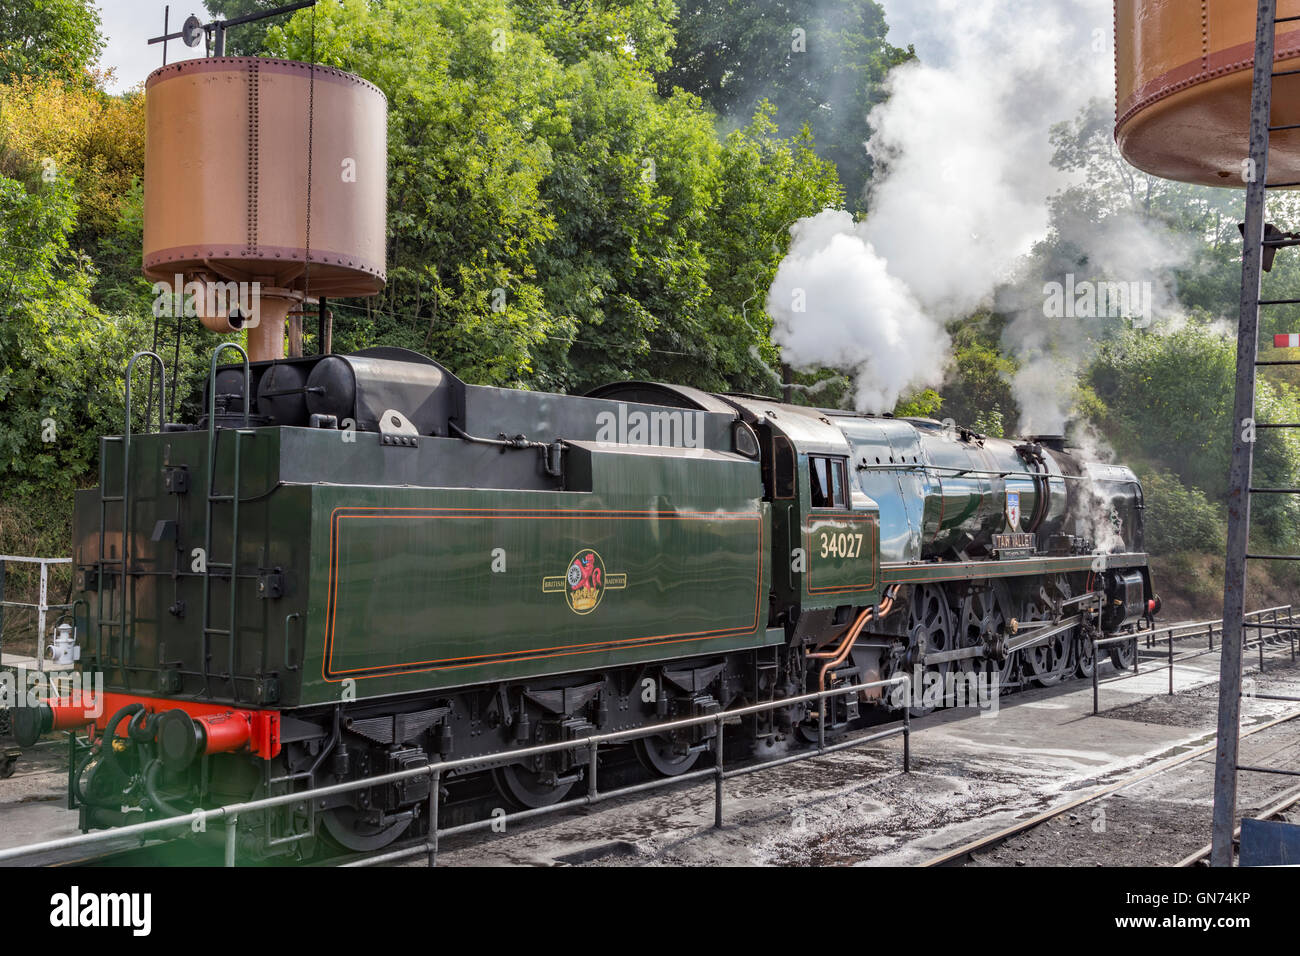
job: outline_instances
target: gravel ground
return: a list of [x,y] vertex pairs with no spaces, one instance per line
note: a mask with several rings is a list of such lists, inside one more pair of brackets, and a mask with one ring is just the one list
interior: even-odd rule
[[[1080,866],[1172,865],[1203,847],[1210,840],[1214,777],[1214,756],[1212,752],[1166,774],[1157,775],[1049,821],[980,854],[968,865],[985,866],[1025,865]],[[1241,740],[1241,762],[1291,769],[1300,766],[1300,734],[1286,723]],[[1295,790],[1295,778],[1258,774],[1240,774],[1238,786],[1238,816],[1253,816]]]
[[[1211,741],[1217,716],[1217,654],[1176,669],[1178,694],[1166,696],[1167,671],[1153,669],[1131,680],[1101,686],[1102,714],[1091,717],[1091,684],[1077,681],[1051,690],[1033,690],[1005,703],[997,720],[954,712],[919,721],[913,740],[913,773],[901,774],[898,742],[890,741],[727,782],[724,830],[712,829],[712,787],[698,786],[589,809],[579,815],[522,826],[510,833],[448,841],[439,862],[449,865],[913,865],[1132,774],[1138,768],[1179,755]],[[1169,865],[1208,842],[1214,757],[1210,754],[1023,834],[977,860],[978,865]],[[1295,768],[1300,762],[1300,720],[1243,740],[1243,758]],[[1294,779],[1242,774],[1240,800],[1243,811],[1268,805]],[[1283,655],[1255,685],[1260,692],[1300,694],[1300,671]],[[1296,708],[1291,704],[1247,699],[1243,705],[1243,726],[1248,729]]]

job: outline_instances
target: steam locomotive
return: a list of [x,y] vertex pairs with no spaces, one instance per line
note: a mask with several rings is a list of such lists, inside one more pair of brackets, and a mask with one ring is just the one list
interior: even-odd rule
[[[95,742],[74,766],[70,787],[86,828],[287,793],[478,754],[496,758],[479,776],[516,807],[540,807],[560,800],[588,771],[571,751],[512,758],[518,748],[636,727],[907,673],[948,683],[978,675],[1003,690],[1091,673],[1093,636],[1134,630],[1159,609],[1142,545],[1143,492],[1129,468],[1082,460],[1051,437],[1009,441],[923,419],[877,417],[664,384],[622,381],[578,397],[466,384],[433,359],[398,348],[212,366],[202,419],[101,439],[101,484],[78,494],[73,528],[82,667],[106,675],[98,716],[63,698],[15,711],[17,730],[27,742],[52,729],[88,729]],[[240,817],[241,840],[264,853],[302,852],[320,836],[349,850],[371,850],[423,829],[429,777],[328,796],[314,805]],[[916,700],[874,691],[752,715],[726,737],[757,752],[797,745],[822,721],[832,735],[881,710],[943,706],[943,695]],[[716,744],[709,724],[628,745],[648,773],[682,774]],[[1132,645],[1110,649],[1115,666],[1131,666]]]

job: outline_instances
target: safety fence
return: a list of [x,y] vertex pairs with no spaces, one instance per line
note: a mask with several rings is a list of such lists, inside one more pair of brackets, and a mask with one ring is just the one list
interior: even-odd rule
[[[428,777],[431,792],[427,799],[428,835],[422,844],[372,856],[343,865],[373,865],[425,854],[429,867],[436,864],[439,839],[624,796],[709,778],[714,782],[714,827],[723,826],[723,782],[732,778],[899,736],[903,738],[903,772],[910,772],[910,708],[902,707],[902,725],[827,745],[825,701],[833,697],[902,685],[909,700],[911,678],[903,676],[824,690],[637,728],[528,747],[500,754],[446,760],[420,767],[168,817],[156,820],[1,850],[0,864],[14,864],[60,851],[88,849],[135,839],[170,839],[205,830],[211,822],[225,827],[224,863],[231,868],[237,863],[239,817],[284,806],[307,805],[334,795]],[[441,782],[445,775],[501,763],[504,755],[513,761],[567,750],[586,751],[587,792],[581,797],[443,829],[438,827]],[[715,766],[606,791],[598,790],[598,759],[601,747],[688,729],[713,723],[715,730],[710,746]],[[723,758],[727,722],[811,701],[818,702],[818,747],[728,769]]]
[[[333,795],[429,777],[428,833],[424,842],[346,862],[343,866],[366,866],[393,862],[422,855],[430,866],[436,865],[439,840],[613,799],[708,779],[714,783],[714,827],[723,827],[725,780],[899,736],[903,737],[903,772],[911,771],[911,707],[901,707],[902,725],[826,744],[826,699],[903,685],[906,701],[911,699],[911,677],[901,675],[887,679],[850,685],[642,727],[527,747],[501,754],[442,760],[425,766],[153,820],[137,824],[0,850],[0,864],[13,864],[60,851],[86,849],[137,839],[173,839],[217,824],[225,827],[225,866],[236,866],[238,820],[255,812],[293,805],[308,806]],[[578,752],[586,764],[586,792],[580,797],[445,828],[438,827],[441,785],[446,776],[500,764],[504,755],[513,762],[568,750]],[[708,745],[714,756],[714,766],[605,791],[599,789],[598,764],[601,748],[688,729],[713,723],[715,733]],[[1222,620],[1171,625],[1093,641],[1093,713],[1097,715],[1099,686],[1140,674],[1140,647],[1168,646],[1169,693],[1173,694],[1173,665],[1213,652],[1215,631],[1222,633]],[[724,758],[726,725],[745,717],[809,702],[817,702],[818,746],[757,762],[727,768]],[[1299,623],[1294,606],[1287,605],[1250,612],[1246,624],[1261,635],[1244,646],[1260,645],[1275,644],[1285,632],[1290,637],[1293,660]],[[1098,649],[1125,643],[1134,646],[1134,671],[1100,681]],[[1208,641],[1208,649],[1174,656],[1174,642],[1203,637]],[[1295,700],[1260,694],[1261,699]]]
[[[0,555],[0,653],[3,653],[3,632],[4,612],[5,608],[21,608],[34,610],[37,615],[36,646],[33,654],[38,670],[44,671],[44,650],[41,646],[46,636],[46,621],[48,612],[52,610],[69,610],[73,606],[69,604],[48,604],[49,573],[50,565],[71,564],[71,558],[52,558]],[[40,566],[37,602],[22,602],[5,599],[6,566],[11,563],[34,564]]]
[[[1167,651],[1159,658],[1152,656],[1147,661],[1160,660],[1168,672],[1168,695],[1174,694],[1174,666],[1215,652],[1215,635],[1217,630],[1221,640],[1223,631],[1222,618],[1209,621],[1188,622],[1138,631],[1131,634],[1107,638],[1095,638],[1092,642],[1094,663],[1091,676],[1093,689],[1093,716],[1099,713],[1099,686],[1136,677],[1141,674],[1142,648],[1154,649],[1163,643]],[[1260,672],[1265,670],[1265,647],[1277,647],[1284,634],[1289,638],[1291,661],[1296,660],[1296,639],[1300,626],[1294,606],[1289,604],[1247,612],[1242,631],[1255,630],[1257,635],[1254,639],[1243,638],[1243,649],[1258,648]],[[1133,670],[1102,680],[1098,676],[1098,649],[1131,643],[1133,650]],[[1205,639],[1207,648],[1193,652],[1185,651],[1175,656],[1175,642],[1199,640]],[[1273,695],[1255,694],[1258,699],[1296,700],[1300,698]]]

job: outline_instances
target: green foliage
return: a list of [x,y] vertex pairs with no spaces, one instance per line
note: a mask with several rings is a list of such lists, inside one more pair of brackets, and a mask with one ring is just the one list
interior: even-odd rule
[[1221,510],[1212,503],[1201,490],[1186,485],[1175,475],[1167,471],[1143,470],[1141,475],[1146,510],[1144,515],[1146,548],[1153,553],[1164,555],[1187,551],[1218,551],[1224,547],[1226,532]]
[[[1090,385],[1104,406],[1102,425],[1108,437],[1129,455],[1160,463],[1187,485],[1200,489],[1212,500],[1222,500],[1226,494],[1233,425],[1231,415],[1235,376],[1235,341],[1204,326],[1190,325],[1166,334],[1131,331],[1103,348],[1090,372]],[[1255,482],[1262,486],[1289,486],[1300,472],[1300,441],[1286,429],[1260,430],[1255,451]],[[1253,507],[1252,525],[1269,541],[1283,541],[1293,537],[1300,524],[1300,510],[1289,496],[1259,496]],[[1296,421],[1300,410],[1295,391],[1287,385],[1260,380],[1257,395],[1259,421]]]
[[1218,498],[1226,489],[1230,415],[1234,378],[1234,351],[1231,341],[1200,326],[1190,326],[1163,336],[1133,330],[1103,347],[1090,373],[1090,384],[1107,409],[1107,434],[1130,449],[1141,449],[1147,457],[1161,462],[1186,483],[1197,486]]
[[[647,68],[671,45],[663,27],[670,5],[647,1],[599,5],[395,0],[381,6],[349,0],[316,10],[315,53],[318,60],[365,75],[389,96],[389,285],[379,300],[339,304],[338,348],[381,342],[430,351],[470,381],[581,391],[615,378],[638,377],[679,381],[707,388],[770,389],[774,356],[761,303],[795,219],[843,201],[833,167],[817,156],[807,134],[781,139],[767,105],[746,126],[719,142],[711,115],[697,97],[680,91],[661,97]],[[311,52],[311,13],[306,10],[266,35],[271,53],[301,58]]]
[[512,0],[517,27],[538,35],[551,53],[564,64],[574,64],[596,53],[631,59],[647,70],[655,71],[669,68],[674,40],[672,22],[678,10],[673,0],[605,0],[595,3],[570,0]]
[[895,417],[914,417],[931,418],[936,416],[939,412],[944,400],[934,389],[926,388],[904,398],[896,406],[893,412]]
[[0,83],[6,83],[17,77],[53,77],[79,83],[86,82],[88,72],[104,45],[97,31],[101,21],[94,0],[0,0]]
[[[538,245],[554,232],[554,218],[541,199],[540,186],[552,163],[549,146],[536,130],[548,121],[553,107],[543,100],[560,78],[560,68],[536,37],[510,30],[510,12],[503,0],[430,3],[400,0],[380,6],[351,0],[316,9],[315,39],[317,60],[363,75],[383,89],[389,100],[389,285],[378,301],[356,304],[367,312],[366,328],[352,337],[431,351],[470,380],[496,384],[523,382],[534,372],[534,349],[562,328],[544,311],[535,281],[533,257]],[[302,11],[285,26],[271,28],[267,40],[271,52],[301,59],[310,55],[312,11]],[[341,328],[340,347],[348,343],[349,332]]]
[[64,496],[93,470],[99,434],[119,432],[122,406],[120,378],[125,359],[139,342],[143,327],[142,319],[102,315],[89,300],[95,272],[87,259],[68,246],[75,223],[76,203],[70,181],[43,182],[30,187],[9,178],[0,178],[0,334],[0,485],[6,498],[46,495]]
[[111,310],[129,310],[145,306],[141,298],[148,288],[140,273],[142,198],[139,185],[144,157],[144,97],[137,92],[116,98],[90,86],[47,77],[43,79],[21,78],[0,87],[0,176],[61,184],[75,197],[77,208],[69,244],[84,251],[94,263],[98,277],[91,294],[96,303]]
[[864,146],[871,132],[866,120],[870,107],[886,98],[884,79],[889,68],[914,57],[913,51],[894,47],[885,40],[887,29],[882,8],[875,0],[845,0],[832,4],[811,0],[680,0],[676,47],[672,64],[658,74],[662,91],[680,88],[697,94],[722,116],[738,126],[748,121],[764,99],[776,104],[778,121],[787,136],[808,125],[820,147],[821,155],[834,162],[851,204],[859,207],[872,167]]
[[1000,352],[999,339],[1002,323],[998,317],[985,313],[950,326],[948,331],[952,338],[951,358],[943,388],[944,415],[961,424],[968,425],[983,433],[998,437],[1002,436],[1008,420],[1014,424],[1020,411],[1011,390],[1010,380],[1016,369],[1016,363]]
[[[789,228],[796,220],[829,207],[842,207],[845,198],[833,164],[817,155],[810,131],[805,127],[796,135],[781,139],[774,120],[774,106],[763,101],[747,126],[730,133],[723,144],[717,175],[717,192],[701,239],[708,254],[706,280],[711,292],[713,341],[719,344],[711,356],[717,380],[728,382],[733,390],[776,395],[781,377],[773,370],[780,362],[770,339],[771,323],[763,309],[766,294],[789,242]],[[814,403],[825,404],[825,396],[817,396]]]

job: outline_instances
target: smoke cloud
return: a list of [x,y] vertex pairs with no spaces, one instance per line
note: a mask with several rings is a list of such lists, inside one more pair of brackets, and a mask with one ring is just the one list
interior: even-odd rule
[[784,359],[795,368],[832,367],[855,374],[855,404],[859,409],[878,412],[891,409],[906,388],[941,375],[948,339],[939,324],[918,304],[905,282],[893,274],[869,241],[865,224],[856,224],[848,212],[828,210],[793,225],[791,246],[776,275],[768,295],[767,310],[774,319],[774,340],[781,344]]
[[[1038,431],[1060,430],[1070,409],[1075,374],[1092,344],[1078,345],[1078,324],[1045,316],[1043,280],[1022,275],[1025,256],[1049,233],[1049,198],[1073,183],[1074,175],[1052,167],[1051,126],[1074,117],[1095,98],[1113,101],[1113,12],[1108,0],[885,0],[892,43],[916,43],[920,60],[892,70],[889,98],[868,115],[874,134],[865,146],[877,164],[865,219],[855,223],[846,212],[825,211],[792,226],[792,245],[769,291],[767,307],[784,360],[796,368],[834,367],[855,377],[858,410],[885,412],[911,390],[941,384],[948,354],[944,323],[992,305],[1018,313],[1004,337],[1004,348],[1023,362],[1012,388]],[[1164,237],[1151,236],[1135,219],[1102,226],[1094,222],[1055,224],[1090,263],[1089,277],[1112,266],[1126,279],[1151,280],[1157,309],[1173,300],[1165,270],[1171,263]],[[1141,276],[1132,275],[1131,262],[1148,264]]]

